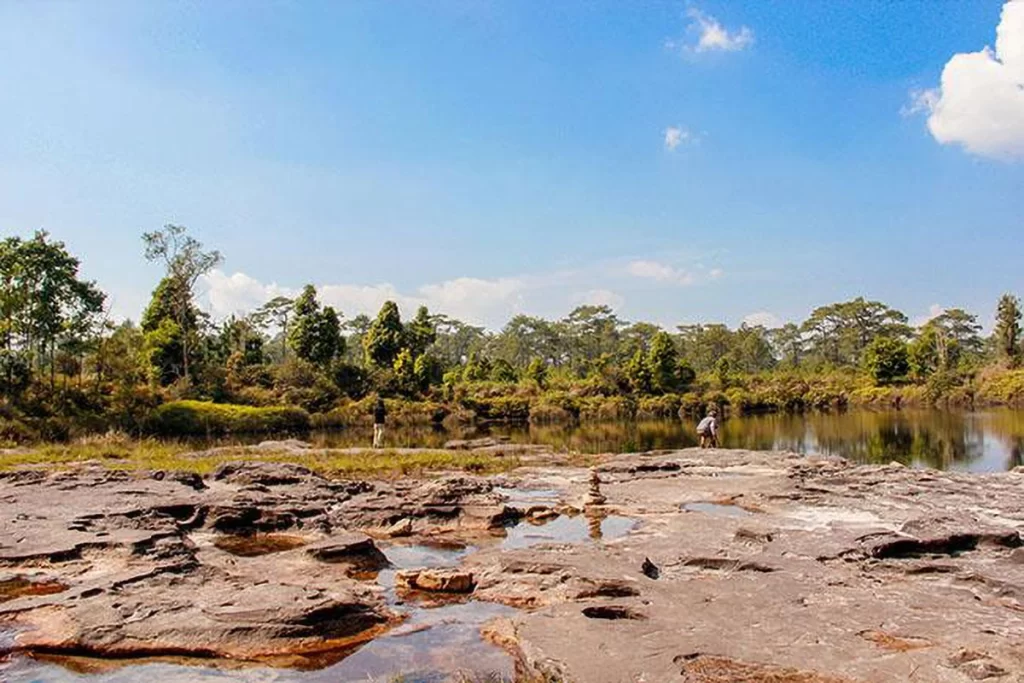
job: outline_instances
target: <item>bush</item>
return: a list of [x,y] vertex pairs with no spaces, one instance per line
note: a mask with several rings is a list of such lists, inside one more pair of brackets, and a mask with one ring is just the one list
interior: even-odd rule
[[310,415],[304,409],[288,406],[258,407],[185,400],[167,403],[160,406],[154,411],[148,422],[148,429],[153,432],[168,435],[227,433],[289,432],[308,430],[311,424]]
[[639,400],[636,411],[636,419],[670,419],[678,416],[682,405],[682,398],[676,394],[665,394],[665,395],[654,397],[644,397]]
[[596,396],[587,398],[581,400],[579,419],[587,421],[617,421],[634,419],[636,407],[630,399],[624,396]]

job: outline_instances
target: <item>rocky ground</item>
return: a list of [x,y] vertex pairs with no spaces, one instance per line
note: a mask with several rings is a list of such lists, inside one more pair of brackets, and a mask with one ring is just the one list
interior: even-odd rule
[[530,466],[494,478],[453,475],[424,480],[332,481],[298,466],[252,462],[225,465],[208,478],[159,472],[131,474],[87,466],[60,472],[25,471],[0,474],[0,633],[0,647],[13,654],[86,656],[103,660],[171,657],[216,666],[225,661],[310,669],[332,665],[408,619],[376,577],[390,562],[381,549],[398,542],[473,548],[456,568],[407,567],[394,576],[397,595],[444,604],[466,599],[515,607],[483,626],[487,638],[509,651],[523,680],[598,682],[793,683],[1024,681],[1024,557],[1019,530],[1024,522],[1024,473],[961,474],[892,466],[860,466],[781,453],[689,450],[608,457],[597,467],[603,503],[591,494],[591,471],[567,466]]

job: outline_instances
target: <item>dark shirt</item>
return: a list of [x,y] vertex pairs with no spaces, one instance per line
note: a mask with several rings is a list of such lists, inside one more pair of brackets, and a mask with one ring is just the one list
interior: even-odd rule
[[378,401],[373,408],[374,424],[384,424],[386,419],[387,412],[383,401]]

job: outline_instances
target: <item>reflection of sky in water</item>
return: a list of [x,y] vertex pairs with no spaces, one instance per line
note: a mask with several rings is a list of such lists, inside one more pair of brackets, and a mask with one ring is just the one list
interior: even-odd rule
[[634,519],[618,516],[609,516],[601,518],[589,517],[581,514],[571,517],[563,515],[540,525],[533,525],[526,521],[507,528],[507,534],[501,545],[505,549],[523,548],[544,543],[578,543],[599,539],[610,540],[624,536],[637,524]]
[[178,683],[236,681],[240,683],[391,683],[397,681],[422,683],[449,680],[452,673],[465,671],[473,681],[472,672],[482,672],[509,681],[514,674],[512,660],[504,651],[482,639],[479,628],[489,620],[514,613],[514,609],[489,603],[471,602],[415,611],[410,619],[392,631],[364,646],[337,664],[318,671],[299,671],[261,667],[229,671],[163,664],[130,666],[102,674],[77,674],[58,666],[20,658],[7,665],[0,665],[0,680],[12,683]]

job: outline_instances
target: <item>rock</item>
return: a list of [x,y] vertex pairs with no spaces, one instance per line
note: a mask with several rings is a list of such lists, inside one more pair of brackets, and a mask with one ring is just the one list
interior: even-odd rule
[[660,570],[649,558],[645,558],[641,566],[641,571],[646,577],[657,580],[660,576]]
[[489,437],[465,440],[450,440],[445,443],[443,448],[447,450],[472,450],[497,447],[504,444],[508,444],[511,440],[508,436],[500,436],[498,437]]
[[211,477],[215,480],[238,485],[257,484],[269,486],[293,485],[323,478],[309,469],[295,464],[252,461],[230,462],[220,465]]
[[471,593],[475,587],[474,577],[472,573],[455,569],[417,569],[398,572],[395,577],[396,585],[407,590],[417,590],[431,592],[458,593]]
[[413,521],[409,518],[403,518],[383,531],[384,535],[390,538],[407,537],[413,534]]
[[344,532],[335,534],[328,538],[310,545],[306,546],[306,552],[317,560],[325,562],[346,562],[357,564],[366,569],[374,568],[379,569],[389,566],[389,562],[383,552],[379,550],[370,537],[360,533],[352,532]]

